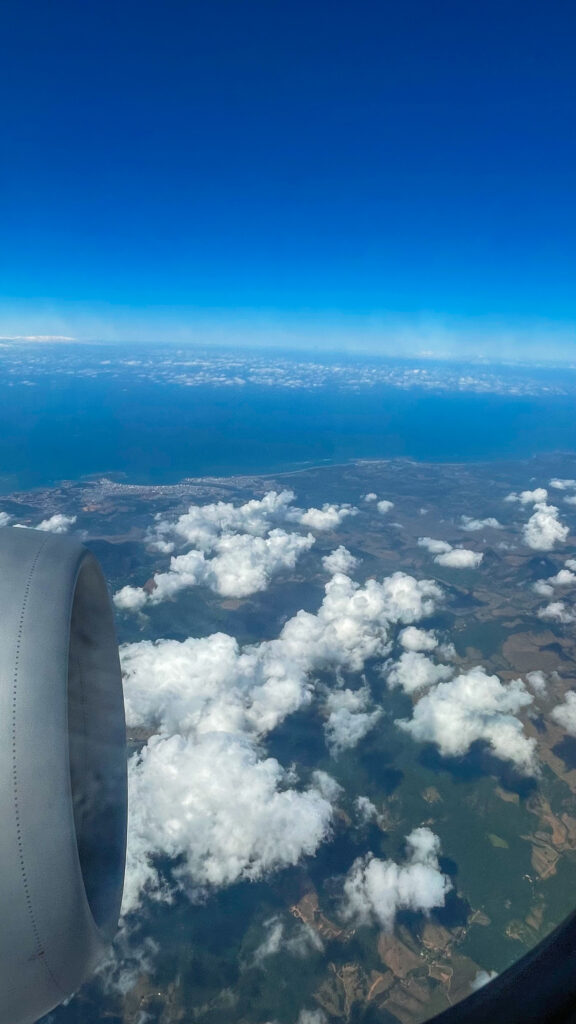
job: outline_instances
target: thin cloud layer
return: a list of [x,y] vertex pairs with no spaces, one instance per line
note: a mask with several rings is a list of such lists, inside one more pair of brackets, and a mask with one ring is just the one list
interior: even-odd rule
[[438,860],[440,849],[440,840],[428,827],[421,827],[412,831],[406,840],[407,848],[406,863],[399,865],[390,860],[379,860],[370,854],[355,861],[344,883],[344,899],[342,914],[344,920],[363,925],[375,924],[388,932],[392,930],[398,911],[407,909],[428,914],[434,908],[444,906],[446,895],[453,888],[449,878],[441,872]]

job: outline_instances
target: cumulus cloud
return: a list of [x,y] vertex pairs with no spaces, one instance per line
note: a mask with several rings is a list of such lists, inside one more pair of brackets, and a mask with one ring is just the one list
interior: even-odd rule
[[564,703],[557,706],[550,712],[550,716],[556,723],[560,725],[572,736],[576,736],[576,692],[570,691],[565,694]]
[[444,567],[457,568],[477,568],[480,564],[483,558],[483,554],[461,547],[454,547],[446,541],[438,540],[428,537],[420,537],[418,540],[418,545],[427,549],[430,553],[434,555],[434,562]]
[[538,696],[542,696],[546,694],[547,690],[547,683],[545,674],[539,670],[535,670],[526,674],[526,680],[533,692]]
[[559,512],[558,508],[538,501],[534,506],[534,512],[523,528],[523,537],[527,546],[534,550],[549,551],[553,549],[556,543],[564,543],[569,535],[569,528],[561,523],[558,518]]
[[447,553],[452,550],[452,546],[448,542],[427,537],[420,537],[418,540],[418,545],[428,550],[432,554],[438,554]]
[[532,703],[534,698],[519,679],[505,685],[494,675],[488,675],[482,667],[476,667],[450,681],[440,683],[416,703],[410,720],[401,720],[396,723],[416,740],[435,743],[443,756],[461,756],[467,753],[475,741],[482,740],[487,743],[498,758],[512,762],[522,773],[531,774],[536,772],[535,740],[524,735],[521,721],[516,717],[517,713]]
[[377,501],[377,494],[373,492],[368,492],[370,493],[365,494],[363,500],[367,503],[369,503]]
[[344,883],[344,899],[342,915],[345,920],[366,925],[373,923],[387,931],[392,931],[397,911],[406,909],[428,913],[434,908],[444,906],[446,896],[452,887],[449,878],[441,872],[439,865],[440,840],[428,827],[414,829],[406,839],[407,854],[405,863],[400,865],[390,860],[379,860],[370,854],[355,861]]
[[46,532],[51,532],[57,534],[64,534],[68,532],[71,527],[77,522],[77,516],[68,516],[58,513],[40,522],[34,529]]
[[367,686],[357,690],[343,689],[334,691],[329,694],[326,701],[326,708],[329,713],[325,725],[327,743],[332,754],[336,755],[347,749],[354,748],[374,726],[381,715],[381,709],[369,710],[372,704],[370,692]]
[[248,534],[224,535],[215,542],[212,549],[212,557],[207,558],[204,552],[193,550],[181,555],[172,557],[169,572],[154,576],[154,587],[149,596],[150,603],[158,603],[193,585],[203,584],[224,597],[242,598],[266,589],[274,575],[282,570],[293,569],[299,556],[314,545],[314,536],[289,533],[281,529],[273,529],[266,538]]
[[362,824],[366,824],[374,820],[379,823],[383,819],[374,803],[367,796],[358,796],[354,802],[354,806],[356,810],[359,819]]
[[358,559],[349,552],[345,546],[341,545],[322,559],[323,568],[332,575],[339,573],[347,575],[355,569],[358,563]]
[[8,525],[12,517],[7,513],[2,511],[0,514],[0,528]]
[[438,647],[438,641],[434,632],[421,629],[410,625],[401,631],[398,638],[402,646],[409,651],[431,651]]
[[149,594],[144,589],[126,585],[114,594],[113,599],[114,604],[120,611],[129,612],[135,612],[140,611],[147,605],[149,598]]
[[576,621],[573,613],[569,611],[563,601],[555,601],[539,609],[537,613],[540,619],[550,621],[556,621],[562,624],[566,624]]
[[483,558],[483,554],[464,548],[453,548],[451,551],[439,554],[434,559],[435,563],[445,567],[466,569],[467,568],[477,568],[480,564]]
[[246,533],[256,536],[263,537],[276,525],[285,521],[289,509],[294,499],[294,492],[287,490],[280,492],[270,491],[261,499],[253,499],[241,505],[221,501],[204,505],[191,505],[186,513],[180,516],[174,523],[157,516],[151,540],[173,538],[206,552],[211,550],[215,541],[223,534],[232,533]]
[[576,479],[566,479],[554,478],[550,480],[549,485],[551,487],[563,491],[576,489]]
[[544,580],[539,580],[534,583],[532,588],[535,593],[542,597],[547,598],[552,596],[554,592],[554,587],[549,583]]
[[571,496],[566,496],[564,499],[564,503],[567,505],[571,506],[575,506],[576,504],[576,495],[569,495]]
[[286,516],[287,520],[318,531],[333,530],[347,517],[356,514],[357,510],[348,505],[338,505],[326,503],[321,508],[310,508],[306,510],[294,509],[288,511]]
[[482,519],[462,515],[460,528],[465,531],[470,532],[475,532],[480,531],[486,528],[490,528],[499,530],[503,528],[497,519],[493,517],[489,517]]
[[147,604],[157,604],[174,597],[180,592],[193,586],[204,585],[224,597],[242,598],[266,589],[274,575],[282,570],[293,569],[299,556],[314,545],[314,536],[288,533],[281,529],[273,529],[265,538],[248,534],[235,534],[225,535],[217,539],[212,546],[212,557],[207,557],[202,551],[194,550],[171,558],[169,572],[155,574],[151,589],[145,591],[141,588],[125,587],[114,595],[114,602],[120,610],[139,610]]
[[[355,514],[357,510],[348,505],[325,504],[322,508],[300,509],[292,506],[294,493],[287,490],[281,492],[270,491],[261,499],[255,499],[238,506],[224,502],[190,506],[187,512],[172,522],[157,517],[154,529],[148,538],[151,547],[160,553],[172,555],[168,571],[155,574],[151,586],[144,591],[140,588],[123,587],[114,597],[116,606],[123,611],[139,611],[148,604],[156,604],[175,597],[182,590],[202,584],[224,597],[241,598],[266,589],[274,575],[283,570],[293,569],[298,558],[316,542],[312,533],[289,532],[278,524],[292,524],[318,531],[335,529],[345,517]],[[180,554],[173,554],[178,545],[191,548]]]
[[555,588],[560,588],[573,587],[576,583],[576,574],[569,565],[575,566],[573,560],[567,560],[565,567],[561,569],[554,575],[545,580],[538,580],[533,585],[533,589],[538,595],[546,598],[552,596]]
[[379,513],[384,514],[388,513],[394,506],[393,502],[389,500],[381,500],[377,502],[377,509]]
[[547,502],[548,492],[546,488],[537,488],[533,490],[524,490],[518,494],[513,492],[506,496],[505,501],[510,502],[517,502],[523,505],[542,503]]
[[562,568],[555,575],[549,578],[548,582],[555,587],[572,587],[576,582],[576,574],[570,568]]
[[[419,581],[400,572],[380,582],[369,579],[363,587],[339,573],[326,584],[324,600],[316,614],[302,611],[286,622],[278,638],[242,648],[235,639],[222,633],[199,639],[147,641],[125,646],[121,652],[124,675],[127,723],[155,731],[143,750],[130,761],[130,825],[125,910],[136,907],[143,891],[162,892],[155,856],[181,858],[180,883],[194,890],[227,884],[242,878],[257,878],[276,868],[295,863],[304,854],[313,853],[329,831],[333,801],[340,789],[325,773],[315,772],[308,790],[298,789],[297,780],[263,750],[263,738],[289,715],[312,701],[316,673],[326,669],[361,672],[367,660],[389,653],[389,631],[393,624],[410,624],[433,612],[442,593],[432,580]],[[329,707],[334,744],[340,746],[376,721],[361,690],[358,697],[342,691]]]
[[392,667],[387,675],[387,684],[392,688],[401,687],[405,693],[411,694],[447,679],[453,675],[453,667],[435,664],[425,655],[416,651],[406,651]]
[[130,801],[130,838],[124,911],[137,907],[141,889],[158,890],[159,880],[153,859],[160,856],[185,859],[178,871],[184,888],[200,889],[231,884],[240,879],[256,879],[271,870],[294,864],[305,854],[313,854],[328,832],[332,813],[331,805],[314,787],[300,792],[289,785],[290,777],[275,759],[260,757],[256,748],[245,736],[210,733],[195,738],[180,734],[152,737],[140,755],[129,762]]

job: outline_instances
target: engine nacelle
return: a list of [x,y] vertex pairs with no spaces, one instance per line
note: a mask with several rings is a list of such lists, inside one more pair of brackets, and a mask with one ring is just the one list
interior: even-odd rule
[[0,530],[0,1024],[27,1024],[38,1019],[77,990],[105,952],[117,928],[124,877],[127,808],[125,728],[120,667],[111,604],[101,570],[96,560],[78,541],[29,529],[5,528]]

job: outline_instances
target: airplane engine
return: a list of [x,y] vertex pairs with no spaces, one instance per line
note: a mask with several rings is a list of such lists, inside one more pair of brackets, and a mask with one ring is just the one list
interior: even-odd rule
[[104,954],[117,928],[123,886],[127,808],[125,730],[120,667],[110,599],[98,562],[81,544],[68,538],[25,528],[0,529],[0,1024],[27,1024],[38,1019],[75,992]]

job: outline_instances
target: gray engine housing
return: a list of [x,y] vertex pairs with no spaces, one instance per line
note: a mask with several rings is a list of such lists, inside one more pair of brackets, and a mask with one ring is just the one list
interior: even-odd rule
[[117,928],[123,886],[127,810],[125,732],[120,666],[111,605],[103,575],[95,558],[78,541],[25,528],[0,529],[0,1024],[29,1024],[74,993],[105,952]]

